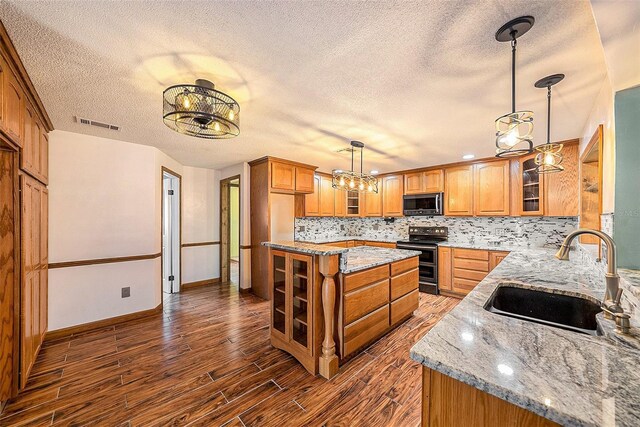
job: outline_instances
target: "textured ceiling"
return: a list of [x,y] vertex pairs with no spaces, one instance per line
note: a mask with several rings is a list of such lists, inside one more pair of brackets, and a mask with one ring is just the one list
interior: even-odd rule
[[[518,108],[535,111],[535,143],[543,143],[546,125],[546,91],[532,86],[540,77],[561,72],[568,77],[554,89],[552,140],[579,137],[606,74],[604,55],[590,5],[588,1],[403,1],[399,2],[313,1],[203,1],[90,1],[5,1],[0,2],[0,14],[56,128],[155,146],[184,164],[218,168],[270,154],[317,165],[323,170],[348,166],[348,153],[335,153],[351,139],[365,141],[365,169],[388,171],[456,161],[469,152],[480,158],[494,153],[494,119],[510,110],[510,46],[494,41],[495,30],[510,19],[527,13],[536,17],[535,27],[519,40],[517,98]],[[179,135],[162,124],[161,91],[169,85],[191,81],[206,77],[241,104],[241,135],[235,139],[212,141]],[[85,127],[74,123],[74,115],[121,125],[120,132]]]

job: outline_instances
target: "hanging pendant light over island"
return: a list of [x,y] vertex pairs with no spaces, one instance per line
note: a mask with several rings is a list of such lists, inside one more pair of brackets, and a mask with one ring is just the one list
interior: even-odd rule
[[[332,177],[332,188],[352,191],[378,193],[378,180],[374,175],[363,173],[363,153],[364,143],[357,141],[351,141],[351,170],[347,171],[339,169],[333,170]],[[360,172],[356,172],[354,169],[354,153],[356,149],[360,149]]]

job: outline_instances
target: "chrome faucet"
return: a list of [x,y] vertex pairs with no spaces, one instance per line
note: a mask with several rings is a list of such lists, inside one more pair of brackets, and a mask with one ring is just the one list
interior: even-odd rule
[[606,319],[615,319],[617,332],[628,333],[630,326],[630,316],[626,314],[620,304],[622,294],[623,290],[619,286],[620,277],[617,273],[617,269],[616,246],[614,240],[607,234],[597,230],[583,228],[575,230],[567,235],[563,243],[555,256],[560,260],[569,261],[569,256],[570,246],[573,240],[579,235],[588,234],[595,236],[604,241],[607,248],[607,271],[605,275],[605,279],[606,289],[602,308],[605,312]]

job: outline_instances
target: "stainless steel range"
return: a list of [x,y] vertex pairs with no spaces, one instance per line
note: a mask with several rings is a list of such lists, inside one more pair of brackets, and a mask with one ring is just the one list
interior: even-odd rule
[[411,226],[409,229],[409,239],[397,242],[397,249],[406,249],[420,251],[419,262],[419,287],[420,291],[432,294],[438,294],[438,243],[447,240],[448,236],[448,227],[425,227]]

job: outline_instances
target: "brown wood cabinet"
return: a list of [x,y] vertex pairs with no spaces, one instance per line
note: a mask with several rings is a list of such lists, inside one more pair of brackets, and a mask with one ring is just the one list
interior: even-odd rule
[[403,216],[403,187],[404,181],[402,175],[388,175],[381,178],[382,203],[382,216],[387,217],[398,217]]
[[432,193],[444,191],[444,172],[441,168],[436,170],[432,170],[408,173],[404,175],[405,195],[415,194]]
[[378,193],[369,192],[361,193],[360,199],[364,201],[364,209],[363,216],[370,217],[382,217],[382,186],[380,186]]
[[457,297],[463,297],[469,293],[491,271],[510,253],[506,251],[494,251],[459,248],[454,248],[438,246],[438,285],[441,292],[445,295]]
[[332,185],[332,178],[322,175],[320,178],[320,216],[335,216],[335,191]]
[[516,175],[517,183],[515,194],[516,195],[518,214],[522,216],[539,216],[544,215],[544,197],[545,175],[537,173],[535,159],[535,153],[517,159]]
[[48,132],[54,128],[3,26],[0,21],[0,152],[0,209],[2,216],[0,223],[0,301],[0,375],[0,409],[7,399],[15,396],[26,383],[47,329],[48,295],[48,195],[46,187],[48,175]]
[[[345,191],[346,195],[346,217],[358,217],[362,216],[363,212],[364,197],[357,191]],[[337,191],[342,191],[341,189]]]
[[545,183],[544,188],[544,215],[549,216],[579,216],[579,195],[580,191],[579,182],[579,145],[575,143],[566,145],[562,149],[564,171],[545,175],[544,179]]
[[321,187],[321,177],[318,175],[314,175],[314,190],[312,193],[304,195],[304,212],[305,216],[320,216],[320,209]]
[[454,216],[471,216],[474,212],[473,181],[474,169],[473,165],[465,165],[445,169],[445,215]]
[[558,427],[560,425],[529,411],[434,370],[422,366],[422,427],[455,426],[466,426],[473,427],[482,426],[501,427],[505,426],[516,427]]
[[275,192],[305,194],[310,193],[314,191],[314,172],[316,168],[294,162],[287,161],[282,159],[278,159],[268,158],[270,166],[270,189]]
[[345,217],[347,212],[346,205],[347,200],[346,199],[346,193],[344,190],[340,190],[334,189],[334,195],[335,217]]
[[46,187],[36,180],[26,175],[22,175],[21,184],[22,224],[23,248],[22,252],[21,327],[21,373],[20,386],[24,387],[43,340],[47,325],[47,272],[48,268],[47,243],[47,234],[48,222],[46,217],[48,213],[48,193]]
[[501,161],[497,161],[478,163],[474,165],[474,213],[478,216],[505,216],[510,214],[510,164],[508,159]]

